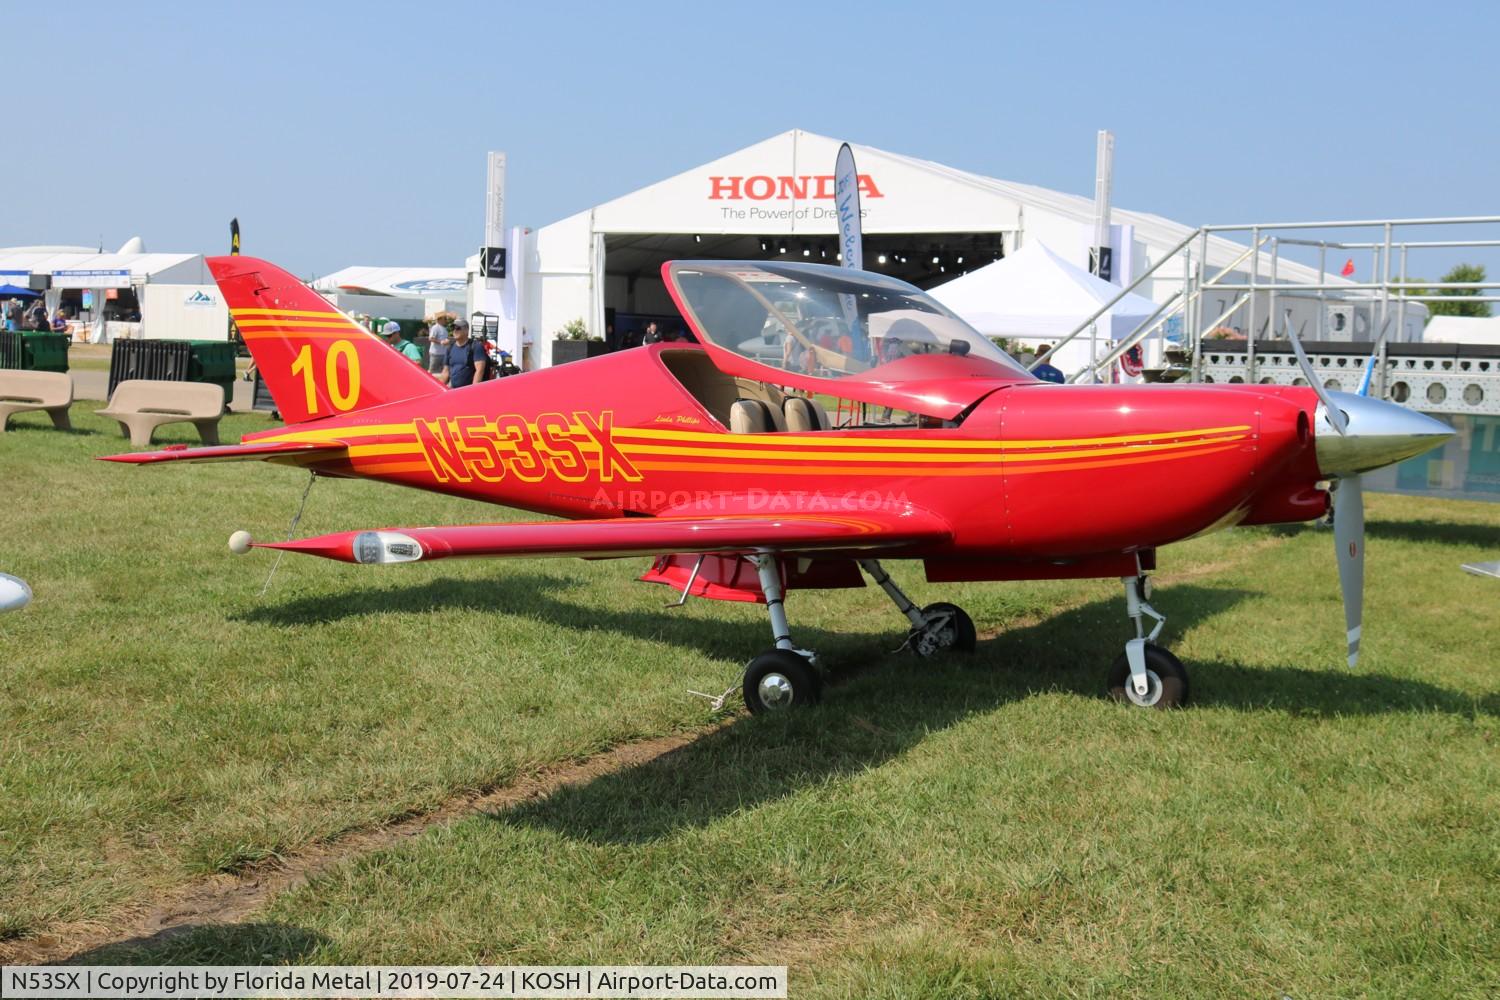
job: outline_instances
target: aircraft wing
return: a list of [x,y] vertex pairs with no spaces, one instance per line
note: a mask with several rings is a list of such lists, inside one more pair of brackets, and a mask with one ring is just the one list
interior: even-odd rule
[[304,443],[284,442],[252,443],[192,448],[183,446],[175,446],[148,452],[101,456],[102,460],[138,465],[175,461],[192,463],[261,460],[265,461],[290,460],[315,455],[320,458],[333,458],[348,448],[343,442]]
[[354,563],[392,563],[466,556],[511,557],[536,556],[610,557],[672,553],[776,551],[792,553],[835,550],[874,550],[920,543],[940,543],[952,537],[948,524],[932,514],[913,509],[838,514],[808,513],[618,518],[341,532],[284,542],[251,543],[258,547],[299,552]]

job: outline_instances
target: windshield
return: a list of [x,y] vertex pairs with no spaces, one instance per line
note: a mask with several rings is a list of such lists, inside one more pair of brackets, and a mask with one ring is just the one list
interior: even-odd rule
[[914,286],[882,275],[821,265],[768,262],[677,262],[669,270],[694,325],[711,343],[763,364],[797,374],[831,378],[861,376],[877,380],[898,380],[904,365],[883,372],[882,367],[915,355],[949,355],[999,367],[998,375],[1030,379],[1030,375],[1005,352]]

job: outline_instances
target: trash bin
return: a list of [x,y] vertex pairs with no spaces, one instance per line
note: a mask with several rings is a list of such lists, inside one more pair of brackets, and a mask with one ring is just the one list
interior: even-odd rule
[[199,341],[188,341],[191,346],[191,358],[189,363],[187,380],[217,384],[224,390],[226,408],[232,401],[236,376],[236,358],[235,345],[229,341]]
[[67,334],[37,332],[0,332],[0,368],[63,372],[68,372],[68,354],[70,339]]

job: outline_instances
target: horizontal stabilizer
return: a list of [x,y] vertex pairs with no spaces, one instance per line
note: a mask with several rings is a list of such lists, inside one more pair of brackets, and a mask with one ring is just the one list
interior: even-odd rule
[[346,445],[341,442],[314,443],[296,442],[270,442],[263,444],[246,444],[190,448],[182,446],[164,448],[156,451],[105,456],[101,456],[102,460],[128,464],[143,465],[165,462],[188,462],[193,463],[261,460],[266,461],[281,460],[289,464],[299,458],[315,455],[319,458],[333,458],[346,451]]

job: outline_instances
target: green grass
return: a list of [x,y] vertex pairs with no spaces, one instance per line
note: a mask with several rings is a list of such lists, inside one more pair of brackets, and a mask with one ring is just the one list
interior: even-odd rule
[[[1342,623],[1330,533],[1312,529],[1237,529],[1164,551],[1156,606],[1170,616],[1165,638],[1192,670],[1194,707],[1174,714],[1125,709],[1099,698],[1101,674],[1127,633],[1116,582],[1095,581],[931,587],[900,563],[891,567],[919,600],[955,599],[993,636],[964,661],[919,662],[894,654],[900,624],[878,589],[791,595],[795,634],[836,665],[825,705],[784,718],[743,718],[661,759],[351,860],[282,896],[247,923],[90,955],[90,960],[256,962],[786,962],[800,996],[1492,995],[1498,988],[1500,588],[1457,567],[1500,552],[1500,507],[1372,495],[1364,661],[1354,673],[1342,669]],[[269,557],[232,558],[223,546],[230,529],[282,534],[305,480],[292,470],[240,465],[132,470],[87,461],[124,444],[80,406],[73,436],[27,421],[0,440],[0,481],[11,485],[0,568],[31,580],[38,603],[0,625],[0,936],[38,934],[57,921],[96,919],[206,872],[229,870],[628,740],[696,728],[708,713],[685,689],[721,690],[768,637],[758,608],[701,602],[664,612],[668,591],[634,584],[641,560],[462,562],[375,569],[288,558],[261,599]],[[328,481],[315,488],[299,531],[505,518],[509,513],[372,484]],[[258,417],[226,418],[226,440],[262,424]]]

